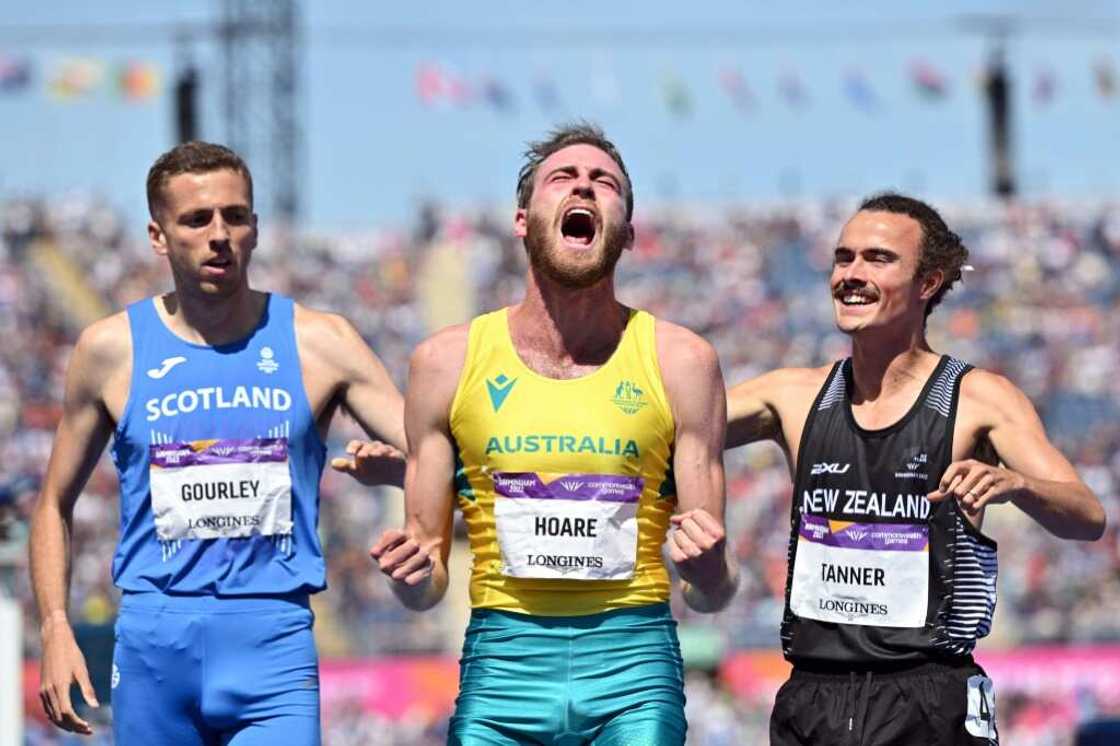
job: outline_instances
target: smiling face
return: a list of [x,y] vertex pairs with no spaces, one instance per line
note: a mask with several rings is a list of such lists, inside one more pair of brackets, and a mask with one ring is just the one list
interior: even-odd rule
[[922,247],[922,231],[919,223],[908,215],[878,211],[860,211],[845,225],[834,251],[834,262],[830,280],[836,323],[841,331],[852,334],[869,329],[889,327],[920,331],[924,324],[924,310],[927,302],[941,284],[941,273],[935,270],[922,277],[917,276]]
[[532,195],[526,207],[517,210],[514,234],[523,239],[533,268],[561,286],[573,288],[588,288],[611,274],[622,251],[633,243],[633,229],[626,216],[626,193],[628,183],[619,165],[604,151],[592,145],[578,144],[560,149],[541,162],[534,175]]
[[156,253],[168,257],[178,290],[213,296],[228,297],[247,287],[247,269],[257,238],[257,221],[252,209],[248,182],[242,174],[229,168],[199,173],[182,173],[168,179],[162,190],[162,199],[155,219],[149,223],[149,238]]

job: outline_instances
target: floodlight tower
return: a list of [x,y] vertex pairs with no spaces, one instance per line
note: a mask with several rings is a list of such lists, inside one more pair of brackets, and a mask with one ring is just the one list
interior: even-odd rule
[[256,202],[272,211],[272,219],[290,227],[299,219],[303,161],[302,116],[299,92],[299,70],[302,49],[297,0],[223,0],[223,18],[220,25],[224,64],[224,112],[228,145],[244,157],[255,174]]

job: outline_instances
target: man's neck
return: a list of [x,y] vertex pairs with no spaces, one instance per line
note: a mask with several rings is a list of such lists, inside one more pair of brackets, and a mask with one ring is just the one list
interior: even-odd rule
[[189,342],[211,346],[226,344],[245,338],[259,323],[267,295],[247,288],[227,297],[197,296],[177,290],[157,298],[157,308],[166,325],[178,336]]
[[939,356],[930,349],[924,333],[924,328],[920,327],[915,331],[892,334],[889,330],[864,331],[853,335],[852,361],[853,377],[853,403],[859,403],[873,401],[912,389],[915,384],[923,385],[936,366]]
[[603,364],[614,351],[625,328],[628,311],[615,298],[612,275],[587,288],[570,288],[562,286],[530,269],[525,297],[521,303],[510,308],[509,315],[510,332],[517,349],[527,348],[561,366],[594,366]]

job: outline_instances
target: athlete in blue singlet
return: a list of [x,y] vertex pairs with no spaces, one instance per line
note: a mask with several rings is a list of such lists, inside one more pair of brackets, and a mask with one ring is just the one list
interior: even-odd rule
[[[257,238],[251,176],[243,161],[226,147],[188,142],[160,156],[148,175],[149,237],[156,253],[169,258],[175,291],[143,300],[83,331],[68,370],[63,414],[33,522],[32,577],[43,621],[42,702],[51,721],[65,729],[89,734],[91,726],[74,713],[68,691],[77,681],[87,702],[96,706],[87,671],[66,616],[70,519],[75,501],[109,437],[121,488],[120,540],[112,562],[113,579],[122,592],[111,683],[115,743],[190,746],[319,743],[319,684],[308,596],[325,588],[325,563],[317,535],[319,478],[325,462],[324,436],[334,411],[343,405],[371,435],[404,448],[400,393],[354,328],[341,317],[305,309],[286,297],[250,290],[246,273]],[[379,476],[367,448],[333,465],[368,482]]]

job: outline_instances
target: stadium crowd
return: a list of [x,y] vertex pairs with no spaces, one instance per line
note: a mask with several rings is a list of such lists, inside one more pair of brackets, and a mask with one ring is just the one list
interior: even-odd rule
[[[1011,377],[1033,399],[1053,438],[1104,502],[1110,525],[1104,539],[1091,545],[1058,541],[1010,507],[990,510],[988,529],[1001,543],[999,601],[993,633],[980,647],[1120,641],[1120,513],[1120,376],[1120,203],[1038,202],[947,205],[946,216],[970,248],[972,269],[929,320],[932,346]],[[57,424],[66,362],[79,328],[93,318],[170,286],[166,267],[149,249],[141,231],[104,203],[84,197],[0,202],[0,595],[15,596],[24,607],[26,657],[37,658],[38,627],[26,569],[27,522]],[[621,262],[618,286],[623,300],[691,328],[715,343],[729,384],[777,367],[818,365],[846,354],[847,342],[834,328],[825,276],[839,227],[854,205],[847,202],[807,202],[766,207],[666,205],[637,214],[637,245]],[[410,349],[437,325],[510,302],[520,293],[524,252],[510,235],[506,210],[449,212],[430,205],[420,208],[412,226],[351,235],[290,235],[266,230],[254,261],[253,285],[290,294],[306,305],[341,312],[355,323],[402,386]],[[324,476],[320,531],[329,563],[329,591],[316,598],[317,632],[322,657],[357,657],[405,652],[457,654],[463,627],[445,611],[416,614],[401,609],[367,558],[367,547],[383,525],[398,521],[399,492],[367,490],[333,473]],[[742,568],[743,586],[728,609],[702,623],[716,632],[723,649],[775,648],[784,587],[791,482],[782,455],[774,446],[752,446],[728,453],[729,533]],[[75,623],[111,623],[117,600],[108,572],[118,528],[114,469],[105,456],[76,507],[71,607]],[[733,701],[711,676],[695,675],[689,681],[690,744],[764,743],[765,705]],[[326,712],[329,745],[439,743],[442,724],[394,723],[358,710]],[[1001,737],[1018,746],[1061,746],[1068,743],[1068,722],[1036,716],[1041,703],[1011,699],[1001,705]],[[360,432],[348,422],[332,432],[332,452]],[[60,743],[59,738],[32,721],[28,743]],[[701,619],[677,603],[678,618],[686,626]]]

